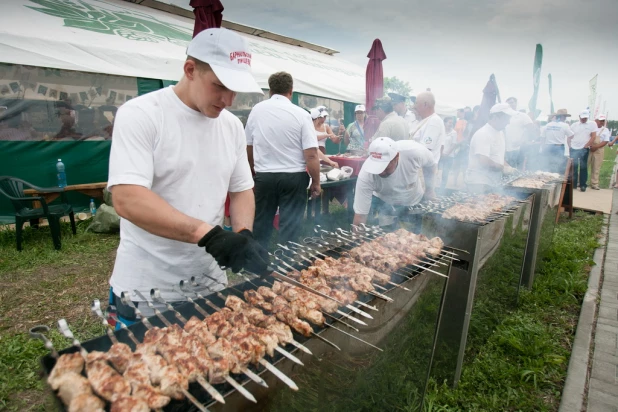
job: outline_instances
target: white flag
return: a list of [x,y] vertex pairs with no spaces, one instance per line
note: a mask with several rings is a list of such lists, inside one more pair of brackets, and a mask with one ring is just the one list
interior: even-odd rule
[[588,108],[591,112],[595,110],[596,99],[597,95],[597,79],[598,75],[597,73],[589,82],[589,94],[590,92],[588,99]]

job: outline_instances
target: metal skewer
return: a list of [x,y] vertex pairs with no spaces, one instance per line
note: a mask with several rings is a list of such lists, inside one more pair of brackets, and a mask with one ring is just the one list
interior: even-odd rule
[[[325,338],[316,333],[312,330],[311,335],[319,339],[338,350],[342,351],[341,350],[337,345],[331,342]],[[219,292],[217,292],[218,296],[222,299],[227,299],[227,297]],[[209,303],[216,307],[212,302]]]
[[[188,322],[173,306],[168,303],[161,297],[160,292],[157,288],[153,288],[150,293],[152,298],[155,302],[165,304],[168,309],[172,311],[176,314],[178,319],[184,324]],[[242,372],[253,381],[264,387],[268,388],[268,386],[264,380],[257,375],[251,371],[245,366],[242,366],[241,369]],[[232,384],[235,388],[237,387]]]
[[[254,396],[235,380],[228,375],[225,376],[225,381],[229,383],[233,387],[247,399],[255,403],[258,403]],[[171,324],[153,304],[153,303],[145,298],[138,290],[133,290],[137,295],[145,301],[149,308],[150,308],[154,311],[156,316],[169,327]],[[173,312],[177,319],[183,324],[188,321],[170,305],[166,305],[169,310]],[[153,295],[153,291],[151,288],[151,296]],[[214,387],[211,389],[215,390]]]
[[39,339],[43,342],[46,349],[50,351],[52,357],[57,358],[59,357],[59,355],[53,344],[45,335],[50,330],[48,326],[44,325],[39,325],[30,329],[29,332],[30,337],[34,339]]
[[[97,316],[102,319],[104,325],[111,328],[104,315],[102,311],[101,305],[99,299],[94,299],[91,307],[91,311]],[[139,345],[139,342],[133,333],[124,323],[117,319],[115,320],[120,326],[121,329],[127,332],[128,336],[135,345]],[[109,332],[108,335],[109,337]],[[111,340],[111,335],[110,338]],[[115,334],[114,335],[115,338]]]
[[[207,305],[217,311],[222,309],[213,303],[198,292],[194,291],[193,292],[199,299],[203,299]],[[308,354],[313,355],[311,351],[306,347],[293,339],[290,343],[299,349]],[[199,285],[195,282],[195,277],[192,277],[190,283],[185,280],[181,280],[181,288],[187,288],[190,284],[193,288]]]
[[[222,395],[210,384],[205,380],[203,376],[198,376],[196,380],[210,395],[213,399],[225,405],[225,401]],[[129,297],[130,295],[128,291],[123,291],[121,294],[121,300],[124,304],[129,306],[133,308],[137,316],[141,317],[143,323],[148,329],[152,329],[153,325],[144,317],[139,309],[133,303]],[[167,327],[171,326],[171,323],[162,315],[160,311],[153,306],[152,303],[148,304],[148,302],[142,294],[138,292],[138,296],[139,296],[145,301],[149,307],[154,308],[155,314]]]
[[[323,315],[341,323],[359,333],[359,329],[358,329],[351,325],[345,322],[339,318],[335,317],[328,313],[323,310],[319,310]],[[346,318],[351,319],[358,322],[363,325],[367,326],[367,324],[357,319],[350,317],[350,315],[349,314],[341,313],[342,317]],[[232,289],[242,294],[242,292],[232,287],[231,289]],[[264,281],[267,285],[271,286],[273,285],[269,283],[265,281]]]

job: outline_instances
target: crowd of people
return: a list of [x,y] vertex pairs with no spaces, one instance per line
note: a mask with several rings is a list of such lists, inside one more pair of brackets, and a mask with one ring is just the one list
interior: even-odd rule
[[[559,171],[568,149],[580,168],[579,185],[585,191],[587,153],[592,152],[593,165],[597,165],[596,153],[608,140],[602,116],[588,124],[589,113],[580,113],[580,122],[570,127],[563,122],[570,115],[561,109],[541,132],[526,114],[516,111],[517,101],[513,97],[490,108],[486,124],[479,124],[480,107],[460,109],[456,118],[441,118],[435,111],[436,102],[433,93],[427,90],[412,98],[393,93],[377,100],[370,109],[357,104],[352,123],[331,128],[325,106],[306,111],[291,102],[295,79],[287,72],[274,73],[268,80],[270,98],[255,104],[245,124],[224,108],[231,106],[237,93],[263,93],[251,73],[250,54],[246,39],[227,29],[207,29],[198,34],[189,45],[182,78],[178,84],[131,100],[119,109],[115,119],[108,182],[121,223],[121,239],[110,284],[110,302],[116,305],[118,316],[128,324],[136,320],[135,312],[118,298],[122,291],[138,291],[147,296],[153,286],[160,289],[164,299],[173,302],[180,298],[169,286],[194,276],[202,290],[217,291],[227,286],[225,268],[262,275],[269,273],[269,254],[275,214],[279,211],[278,244],[297,239],[300,233],[308,196],[316,197],[321,195],[320,162],[338,167],[324,152],[326,139],[347,145],[350,151],[367,156],[357,176],[353,202],[353,227],[376,217],[378,225],[393,226],[411,206],[426,198],[434,198],[439,165],[443,171],[440,186],[445,187],[450,173],[456,178],[463,172],[466,186],[457,188],[478,192],[490,191],[500,184],[502,174],[541,165],[537,159],[547,159],[543,166]],[[231,230],[222,228],[228,195]],[[130,296],[139,305],[139,295]],[[149,308],[140,308],[148,316]]]

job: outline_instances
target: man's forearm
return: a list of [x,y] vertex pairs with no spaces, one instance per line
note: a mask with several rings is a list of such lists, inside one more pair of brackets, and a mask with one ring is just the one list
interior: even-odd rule
[[476,154],[475,158],[481,165],[494,170],[501,171],[503,170],[503,165],[496,163],[486,156]]
[[353,225],[357,226],[366,223],[368,215],[364,214],[355,214],[353,220]]
[[592,133],[590,138],[589,140],[584,147],[584,148],[588,148],[592,146],[594,141],[596,137],[596,133]]
[[247,154],[248,160],[252,174],[253,175],[255,175],[254,166],[253,147],[252,145],[247,145]]
[[431,166],[423,168],[423,173],[425,184],[425,191],[430,193],[434,193],[435,175],[436,166],[434,165]]
[[304,155],[308,172],[314,182],[320,182],[320,167],[318,153],[318,148],[313,148],[304,150]]
[[255,200],[253,190],[249,189],[241,192],[229,192],[230,200],[230,214],[233,230],[237,232],[243,229],[247,229],[253,232],[253,226],[255,214]]
[[114,207],[118,215],[150,233],[162,237],[188,243],[196,243],[208,232],[214,227],[210,224],[186,215],[173,207],[166,201],[158,195],[145,187],[136,185],[116,185],[111,188],[112,195],[114,200]]

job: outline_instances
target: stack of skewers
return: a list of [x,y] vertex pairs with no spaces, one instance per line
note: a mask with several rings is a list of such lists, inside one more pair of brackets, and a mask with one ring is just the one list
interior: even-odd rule
[[412,213],[439,213],[443,218],[478,224],[484,224],[508,215],[512,210],[517,199],[511,196],[494,194],[478,195],[457,192],[447,197],[441,197],[436,200],[423,202],[410,208]]
[[[180,291],[199,314],[188,319],[161,298],[158,290],[153,289],[150,300],[143,298],[164,326],[159,328],[141,315],[141,321],[147,330],[140,342],[129,328],[121,324],[131,346],[119,341],[110,328],[105,328],[112,344],[107,351],[87,351],[73,336],[64,319],[58,322],[64,335],[71,339],[76,351],[58,356],[54,349],[55,363],[47,379],[50,386],[55,390],[68,411],[96,411],[109,410],[113,412],[159,410],[176,401],[189,402],[197,409],[205,411],[203,399],[225,403],[219,384],[227,384],[251,401],[257,401],[240,383],[249,379],[267,388],[266,382],[258,375],[268,370],[292,389],[297,390],[296,384],[272,364],[282,356],[302,365],[301,361],[290,352],[297,350],[312,353],[294,337],[294,333],[306,338],[315,337],[340,350],[338,346],[316,333],[321,328],[333,328],[376,349],[381,349],[333,325],[336,321],[359,332],[352,323],[366,325],[359,317],[373,319],[366,309],[378,310],[372,306],[359,300],[359,295],[369,295],[392,301],[385,293],[390,286],[407,290],[401,283],[431,266],[446,265],[441,259],[454,259],[454,253],[443,251],[443,242],[438,238],[431,239],[402,230],[389,234],[378,233],[369,230],[352,233],[340,230],[336,233],[330,232],[331,240],[349,247],[336,258],[315,250],[323,246],[327,250],[331,245],[323,237],[306,245],[291,243],[282,246],[305,263],[306,269],[296,270],[287,256],[275,255],[276,279],[261,280],[255,288],[242,291],[232,288],[215,294],[225,304],[223,308],[191,289],[189,285],[198,286],[195,280],[181,282]],[[174,324],[153,305],[153,301],[166,305],[174,317]],[[96,300],[92,310],[107,324]],[[124,292],[122,299],[125,304],[132,305],[128,292]],[[43,335],[36,334],[41,338],[51,345]],[[134,306],[139,318],[142,313]]]

